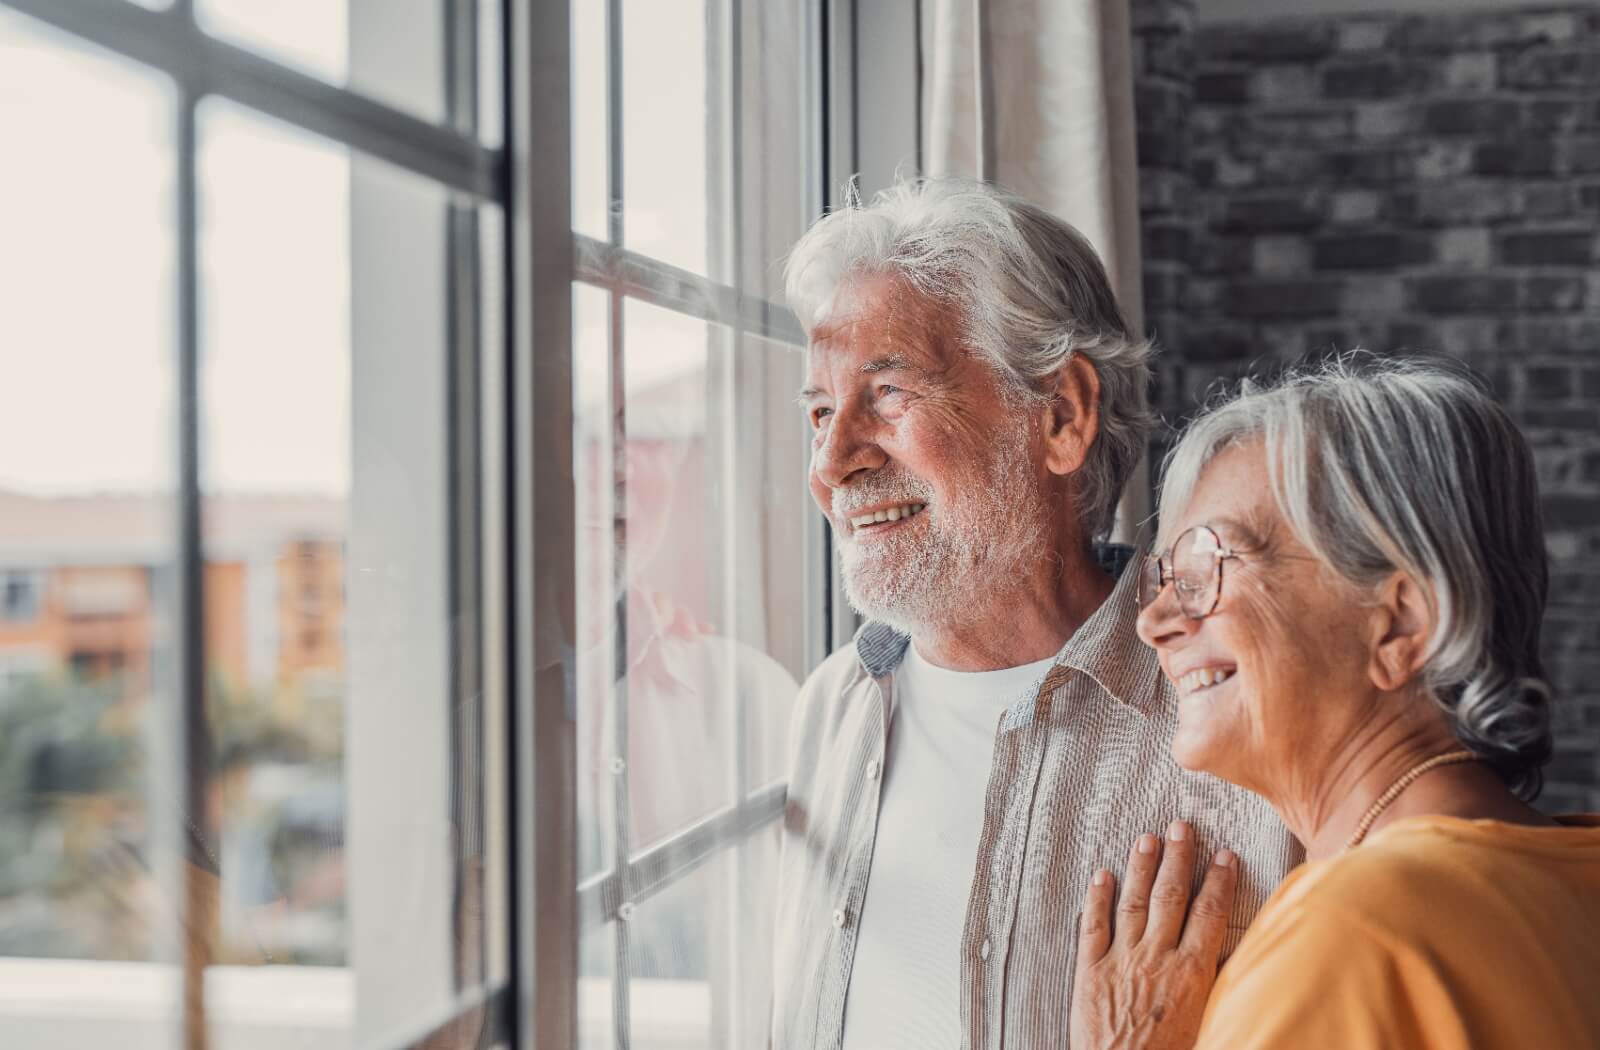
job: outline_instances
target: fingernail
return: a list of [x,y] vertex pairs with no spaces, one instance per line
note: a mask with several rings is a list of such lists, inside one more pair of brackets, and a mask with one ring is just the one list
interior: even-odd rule
[[1175,842],[1180,842],[1184,840],[1186,836],[1186,828],[1183,822],[1175,820],[1169,825],[1168,832],[1168,839]]
[[1215,862],[1218,867],[1226,868],[1231,867],[1234,863],[1236,858],[1234,853],[1227,849],[1222,849],[1216,856]]
[[1102,869],[1094,874],[1092,881],[1094,886],[1102,886],[1107,882],[1109,875],[1108,870]]
[[1149,854],[1154,852],[1157,847],[1157,840],[1154,835],[1146,834],[1139,838],[1137,846],[1139,852],[1143,854]]

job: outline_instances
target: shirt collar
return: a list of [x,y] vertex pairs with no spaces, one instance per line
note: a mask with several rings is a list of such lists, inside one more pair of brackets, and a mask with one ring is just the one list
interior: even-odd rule
[[[1095,544],[1096,561],[1118,581],[1110,597],[1071,637],[1056,656],[1057,667],[1073,668],[1093,678],[1115,699],[1150,716],[1159,700],[1157,687],[1160,671],[1154,653],[1138,639],[1136,628],[1136,599],[1137,573],[1122,571],[1135,559],[1135,549],[1122,544]],[[875,679],[893,673],[903,661],[911,639],[882,622],[867,621],[855,635],[855,650],[862,670]],[[1047,696],[1059,672],[1052,669],[1040,697]]]

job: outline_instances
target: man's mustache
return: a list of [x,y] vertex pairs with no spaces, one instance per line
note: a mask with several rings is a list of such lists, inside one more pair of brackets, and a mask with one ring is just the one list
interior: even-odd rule
[[837,518],[844,519],[869,506],[886,503],[928,502],[932,494],[931,486],[921,479],[903,470],[886,468],[856,481],[845,487],[832,490],[832,513]]

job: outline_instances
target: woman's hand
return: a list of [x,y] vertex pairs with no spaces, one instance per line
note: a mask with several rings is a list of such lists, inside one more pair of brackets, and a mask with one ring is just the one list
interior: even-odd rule
[[1193,1047],[1216,972],[1237,882],[1237,859],[1226,849],[1217,854],[1191,907],[1190,896],[1196,848],[1192,827],[1177,820],[1169,828],[1165,845],[1153,835],[1140,836],[1132,851],[1121,896],[1114,913],[1115,879],[1110,871],[1098,871],[1087,894],[1081,919],[1072,1008],[1070,1044],[1073,1050],[1163,1050]]

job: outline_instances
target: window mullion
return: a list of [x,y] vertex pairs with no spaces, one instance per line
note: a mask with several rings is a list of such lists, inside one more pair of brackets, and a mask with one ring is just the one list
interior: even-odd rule
[[[199,98],[190,84],[180,83],[178,121],[177,227],[178,231],[178,429],[179,665],[177,705],[178,773],[186,829],[204,851],[216,852],[218,839],[207,802],[211,750],[205,703],[205,607],[200,466],[199,294],[196,106]],[[216,933],[219,885],[194,862],[183,864],[178,908],[181,935],[183,1047],[187,1050],[205,1050],[208,1044],[204,988],[205,972]]]

